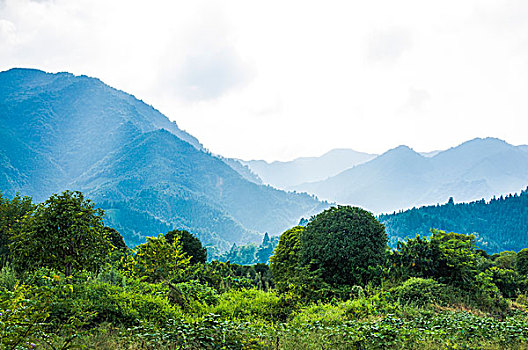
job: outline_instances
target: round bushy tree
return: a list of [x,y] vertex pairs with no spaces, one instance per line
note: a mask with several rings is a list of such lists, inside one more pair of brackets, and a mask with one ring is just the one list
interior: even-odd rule
[[308,224],[300,236],[301,241],[300,250],[300,265],[308,268],[308,270],[314,272],[327,283],[333,286],[346,285],[365,285],[373,276],[370,268],[375,268],[383,263],[385,253],[387,245],[387,237],[384,226],[369,212],[357,207],[345,206],[339,206],[328,209],[314,217]]
[[97,271],[109,257],[111,244],[103,223],[103,210],[95,208],[94,203],[84,197],[81,192],[66,191],[60,194],[54,194],[46,201],[38,205],[32,214],[24,216],[21,226],[20,231],[13,236],[11,247],[15,266],[21,270],[31,270],[41,267],[47,267],[56,269],[69,276],[72,272],[82,270]]

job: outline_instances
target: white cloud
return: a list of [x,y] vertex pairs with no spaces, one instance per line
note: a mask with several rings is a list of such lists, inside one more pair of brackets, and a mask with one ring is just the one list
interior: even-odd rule
[[270,0],[264,3],[244,0],[226,2],[200,1],[58,0],[47,1],[5,0],[0,2],[0,70],[21,66],[95,76],[115,87],[133,94],[158,108],[216,153],[244,158],[286,159],[297,156],[319,154],[336,147],[348,147],[371,152],[381,152],[402,143],[423,151],[448,147],[476,136],[496,136],[517,144],[526,143],[528,100],[528,8],[522,0],[485,0],[426,2],[420,0],[355,2],[333,0],[324,3]]

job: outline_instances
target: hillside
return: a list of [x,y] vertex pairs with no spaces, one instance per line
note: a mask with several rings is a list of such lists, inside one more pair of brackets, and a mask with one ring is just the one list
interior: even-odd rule
[[[0,190],[9,197],[18,192],[40,201],[63,189],[82,190],[108,211],[107,223],[119,229],[129,244],[133,245],[143,241],[146,235],[155,235],[173,228],[186,229],[199,235],[204,242],[227,248],[233,243],[260,242],[262,233],[278,234],[298,222],[299,218],[321,210],[325,205],[310,196],[283,192],[249,181],[236,171],[231,160],[223,160],[205,151],[197,139],[185,132],[158,111],[132,96],[108,86],[97,79],[65,73],[53,74],[27,69],[13,69],[0,74]],[[250,173],[241,164],[238,171]]]
[[496,195],[514,193],[528,184],[528,154],[522,146],[516,147],[498,139],[488,138],[470,140],[460,145],[428,157],[422,155],[405,146],[401,146],[389,151],[370,161],[344,171],[337,175],[322,181],[302,184],[292,189],[312,193],[322,198],[344,204],[358,205],[378,213],[387,212],[419,206],[445,202],[449,197],[453,197],[458,201],[470,201],[482,198],[490,198]]
[[297,185],[307,182],[319,181],[338,174],[344,170],[373,159],[376,155],[359,152],[349,149],[334,149],[319,157],[302,157],[286,162],[276,161],[269,163],[262,160],[241,161],[246,165],[261,178],[264,183],[269,184],[277,188],[288,189]]
[[427,206],[391,214],[380,215],[378,219],[385,224],[387,233],[393,245],[397,240],[413,237],[417,234],[428,236],[431,228],[452,232],[477,235],[477,246],[490,253],[494,253],[506,250],[518,251],[528,246],[528,189],[518,194],[495,198],[488,201],[482,200],[466,203],[455,203],[451,201],[443,205]]

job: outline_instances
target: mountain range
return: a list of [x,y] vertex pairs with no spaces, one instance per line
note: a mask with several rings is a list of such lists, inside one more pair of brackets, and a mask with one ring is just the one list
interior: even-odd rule
[[[321,198],[341,204],[348,204],[360,206],[376,213],[391,212],[412,207],[446,202],[448,198],[454,197],[459,203],[517,192],[525,188],[528,183],[528,146],[512,146],[502,140],[494,138],[476,138],[444,151],[438,151],[427,153],[419,153],[406,146],[399,146],[369,160],[353,166],[337,174],[318,181],[307,182],[283,187],[292,190],[311,193]],[[247,162],[251,169],[264,180],[274,178],[253,163]],[[277,187],[282,187],[284,183],[270,183]]]
[[328,203],[318,201],[315,197],[306,194],[290,193],[260,184],[260,179],[244,165],[235,160],[216,156],[205,150],[197,139],[183,130],[154,108],[126,93],[107,86],[98,79],[66,73],[51,74],[32,69],[11,69],[0,74],[0,191],[9,196],[18,193],[31,196],[39,203],[52,194],[66,189],[82,191],[105,211],[107,224],[119,230],[128,244],[134,245],[144,241],[145,237],[175,229],[186,229],[198,235],[203,242],[227,249],[234,243],[261,242],[264,231],[276,235],[297,223],[301,217],[309,216],[327,207]]
[[306,182],[310,182],[319,181],[338,174],[344,170],[372,159],[377,155],[359,152],[349,149],[334,149],[319,157],[303,157],[284,162],[276,161],[269,163],[263,160],[240,161],[246,165],[265,183],[281,189],[287,189]]

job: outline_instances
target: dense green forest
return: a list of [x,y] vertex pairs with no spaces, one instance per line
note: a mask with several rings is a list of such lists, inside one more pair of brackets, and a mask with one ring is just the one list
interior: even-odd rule
[[393,245],[398,241],[418,234],[423,236],[430,235],[431,228],[476,235],[477,245],[489,253],[497,253],[507,250],[517,251],[528,246],[528,188],[519,194],[503,196],[486,201],[484,199],[468,203],[454,203],[452,198],[445,204],[441,205],[427,206],[385,215],[380,215],[379,220],[384,223]]
[[[304,226],[295,226],[282,234],[267,264],[242,265],[217,261],[207,262],[207,251],[196,236],[184,230],[155,234],[131,250],[117,231],[104,225],[104,212],[80,192],[67,191],[52,196],[43,203],[33,204],[31,198],[17,195],[11,199],[0,195],[0,349],[58,349],[81,348],[112,349],[516,349],[528,348],[528,249],[491,255],[478,248],[476,236],[433,230],[430,237],[417,236],[390,248],[384,226],[370,213],[360,208],[347,206],[332,207],[311,218]],[[267,234],[262,244],[247,255],[249,260],[263,258],[274,244]],[[235,246],[226,256],[238,250]]]

